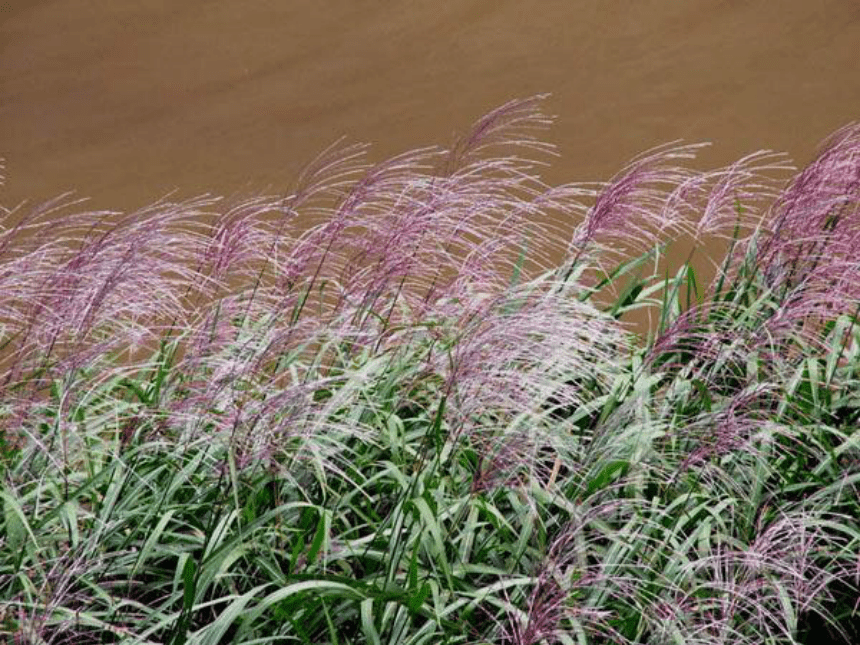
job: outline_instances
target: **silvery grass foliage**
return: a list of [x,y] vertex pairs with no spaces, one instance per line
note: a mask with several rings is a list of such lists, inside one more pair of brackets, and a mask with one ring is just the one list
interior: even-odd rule
[[[0,440],[3,512],[0,557],[0,631],[17,643],[703,643],[851,642],[856,638],[860,576],[858,267],[860,126],[849,126],[825,143],[817,159],[794,177],[784,157],[763,151],[707,173],[686,167],[698,146],[667,144],[635,159],[607,184],[545,185],[538,174],[554,150],[538,136],[549,124],[539,97],[508,103],[483,118],[449,149],[426,148],[371,165],[362,146],[334,146],[309,165],[289,196],[163,200],[133,213],[89,212],[68,195],[42,205],[4,209],[0,245]],[[676,237],[725,240],[729,248],[710,287],[700,286],[688,260],[674,276],[656,271],[665,246]],[[624,325],[629,311],[655,311],[653,332],[641,342]]]

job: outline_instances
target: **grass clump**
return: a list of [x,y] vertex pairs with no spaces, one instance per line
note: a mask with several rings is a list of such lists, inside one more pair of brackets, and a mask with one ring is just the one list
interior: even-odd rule
[[[664,146],[639,157],[607,184],[546,186],[537,173],[551,148],[536,135],[549,123],[538,98],[511,102],[486,116],[450,149],[425,148],[370,166],[359,147],[332,148],[310,165],[289,196],[167,201],[130,214],[82,212],[69,198],[4,211],[0,249],[0,498],[0,631],[19,643],[511,643],[743,643],[850,642],[858,637],[860,346],[858,342],[860,127],[848,127],[826,142],[815,162],[794,176],[781,156],[759,152],[723,169],[699,173],[684,166],[697,146]],[[709,287],[700,285],[689,259],[674,276],[658,272],[667,244],[678,237],[727,239],[728,251]],[[652,311],[652,331],[639,340],[625,323],[634,310]]]

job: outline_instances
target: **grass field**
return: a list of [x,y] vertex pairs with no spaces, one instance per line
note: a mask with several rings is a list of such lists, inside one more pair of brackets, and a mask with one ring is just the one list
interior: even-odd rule
[[[663,146],[639,156],[606,184],[546,186],[538,174],[554,153],[542,136],[550,121],[537,98],[510,102],[485,117],[451,149],[423,148],[371,166],[360,145],[331,148],[310,164],[289,196],[161,201],[135,213],[94,213],[69,198],[3,210],[0,240],[0,634],[14,643],[138,643],[527,644],[554,643],[742,644],[860,642],[860,330],[860,125],[847,126],[824,143],[815,161],[799,172],[777,153],[755,153],[725,168],[697,172],[686,165],[699,146]],[[729,248],[712,281],[698,280],[692,260],[666,271],[664,256],[678,238],[725,241]],[[627,320],[643,313],[653,321],[646,338],[633,334]]]

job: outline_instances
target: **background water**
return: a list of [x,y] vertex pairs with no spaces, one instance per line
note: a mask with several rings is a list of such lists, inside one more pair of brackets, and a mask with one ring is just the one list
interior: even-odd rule
[[782,0],[775,2],[660,0],[511,0],[369,2],[354,0],[157,1],[153,0],[34,0],[0,3],[0,156],[6,157],[6,183],[0,201],[9,207],[24,199],[40,201],[70,189],[92,198],[92,208],[135,208],[177,188],[180,196],[262,190],[287,191],[302,166],[338,137],[374,143],[374,159],[432,143],[447,143],[479,116],[512,98],[552,92],[546,108],[560,118],[549,136],[563,155],[545,175],[552,182],[607,179],[639,152],[668,140],[712,141],[716,144],[700,159],[703,166],[727,163],[761,147],[786,151],[799,163],[807,162],[821,138],[860,114],[860,3],[853,0]]

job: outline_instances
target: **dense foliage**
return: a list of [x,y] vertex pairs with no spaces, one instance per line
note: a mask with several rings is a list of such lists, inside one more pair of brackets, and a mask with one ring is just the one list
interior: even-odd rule
[[[860,574],[860,332],[860,126],[848,126],[826,142],[814,162],[795,175],[782,156],[757,152],[728,167],[702,173],[683,166],[699,146],[663,146],[638,158],[606,184],[546,186],[537,173],[552,149],[537,136],[549,123],[538,98],[512,102],[483,118],[450,149],[422,149],[371,166],[359,146],[332,148],[310,165],[289,196],[161,202],[133,213],[87,212],[69,198],[3,210],[0,234],[0,632],[20,643],[473,643],[728,643],[857,642]],[[680,238],[700,246],[722,238],[728,250],[709,287],[698,283],[691,258],[676,272],[663,269],[666,248]],[[651,316],[650,333],[639,338],[625,321],[635,312]]]

